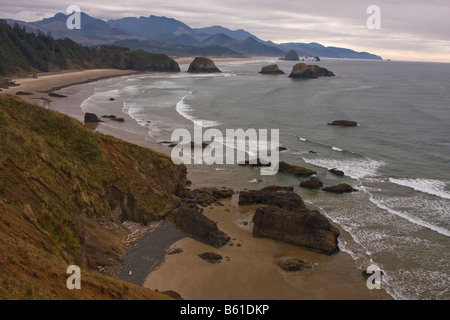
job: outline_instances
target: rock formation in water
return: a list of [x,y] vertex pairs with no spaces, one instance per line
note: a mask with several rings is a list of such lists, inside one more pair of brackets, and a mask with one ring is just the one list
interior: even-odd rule
[[344,120],[337,120],[327,124],[330,126],[334,126],[347,127],[354,127],[358,126],[358,123],[354,121]]
[[191,63],[188,69],[188,72],[193,73],[219,73],[222,71],[221,70],[217,68],[213,60],[210,59],[205,57],[196,57]]
[[275,65],[270,65],[263,67],[261,71],[259,72],[262,74],[277,75],[281,74],[285,74],[285,72],[281,70],[280,70],[278,65],[274,64]]
[[284,60],[293,61],[298,61],[300,60],[299,57],[298,53],[294,50],[293,49],[291,50],[285,55]]
[[328,70],[317,65],[308,65],[304,63],[299,63],[294,66],[290,75],[289,76],[290,78],[305,79],[312,79],[322,77],[328,77],[335,76],[334,72],[328,71]]
[[323,188],[323,191],[340,194],[347,193],[355,192],[358,191],[351,186],[345,183],[344,183],[334,186]]

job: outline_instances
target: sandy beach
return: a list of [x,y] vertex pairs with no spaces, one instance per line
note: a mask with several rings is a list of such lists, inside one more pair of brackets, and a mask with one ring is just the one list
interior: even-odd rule
[[[184,299],[228,299],[233,300],[266,299],[271,300],[324,299],[392,299],[382,290],[367,290],[365,279],[350,256],[344,252],[329,256],[270,240],[253,238],[251,231],[251,219],[255,206],[239,207],[234,200],[223,201],[224,206],[213,206],[205,208],[204,214],[217,223],[219,228],[232,238],[230,244],[218,249],[206,245],[190,238],[184,238],[174,243],[171,247],[184,250],[180,254],[161,256],[161,252],[155,253],[163,263],[146,277],[144,286],[159,291],[173,290],[181,294]],[[110,77],[131,75],[134,71],[106,70],[91,70],[79,72],[43,76],[38,79],[15,79],[21,86],[8,89],[2,92],[13,94],[19,90],[33,92],[33,95],[22,97],[27,101],[54,109],[82,121],[83,115],[80,105],[82,101],[92,95],[94,84],[89,82]],[[98,124],[97,131],[114,136],[120,139],[168,154],[170,149],[147,139],[146,128],[139,125],[129,116],[121,114],[126,120],[121,128],[110,126],[106,123]],[[292,256],[315,264],[314,269],[295,272],[286,272],[279,268],[276,262],[282,256]],[[221,188],[223,182],[218,177],[195,175],[189,177],[195,187],[216,185]],[[210,264],[197,256],[205,252],[216,252],[224,258],[220,264]],[[136,258],[127,261],[127,269],[151,270],[150,266],[145,266],[145,259]],[[67,98],[50,98],[44,91],[65,87],[60,93],[67,95]],[[152,241],[138,241],[141,250],[145,251],[145,246],[152,247]],[[120,101],[111,102],[111,108],[119,113],[121,109]],[[144,278],[140,275],[139,283]],[[126,280],[126,274],[121,276]]]

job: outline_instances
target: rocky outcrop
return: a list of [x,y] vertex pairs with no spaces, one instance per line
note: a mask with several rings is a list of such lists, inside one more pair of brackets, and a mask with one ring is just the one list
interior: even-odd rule
[[327,69],[320,67],[317,65],[308,65],[304,63],[299,63],[294,66],[290,75],[289,76],[290,78],[305,79],[312,79],[322,77],[329,77],[334,76],[336,75],[332,72],[327,70]]
[[97,123],[102,122],[98,117],[96,114],[92,113],[85,113],[84,120],[85,123]]
[[241,191],[239,194],[239,205],[244,205],[259,204],[270,205],[291,210],[302,210],[306,209],[306,205],[304,203],[302,199],[298,194],[294,192],[292,187],[285,187],[271,186],[259,190]]
[[219,263],[221,262],[223,258],[221,255],[211,252],[207,252],[197,255],[202,259],[212,264]]
[[314,265],[310,263],[300,259],[294,257],[286,256],[277,260],[277,265],[278,263],[279,267],[286,271],[298,271],[315,268],[314,267]]
[[265,74],[274,75],[285,74],[285,72],[279,69],[278,65],[274,64],[275,65],[269,65],[262,68],[262,70],[258,73]]
[[296,177],[309,177],[313,175],[317,174],[317,172],[306,168],[288,164],[288,163],[281,161],[279,164],[279,172],[295,176]]
[[340,177],[342,177],[346,174],[344,172],[335,168],[328,170],[328,172],[334,175]]
[[212,246],[216,248],[219,248],[227,244],[230,239],[225,233],[218,229],[217,224],[199,212],[199,210],[195,208],[183,207],[179,207],[167,215],[166,220],[174,225],[186,235],[196,240]]
[[285,55],[284,60],[293,61],[298,61],[300,60],[298,54],[295,50],[291,49],[293,50],[291,50]]
[[215,63],[211,59],[204,57],[196,57],[191,63],[188,69],[188,72],[193,73],[219,73],[222,71],[216,67]]
[[358,123],[354,121],[342,120],[337,120],[327,124],[330,126],[334,126],[347,127],[354,127],[358,126]]
[[335,186],[334,186],[323,188],[323,191],[340,194],[347,193],[355,192],[359,190],[355,189],[351,186],[345,183],[343,183]]
[[220,201],[222,199],[231,198],[235,194],[234,190],[225,188],[224,189],[210,188],[200,188],[202,189],[188,190],[185,191],[185,195],[182,200],[183,204],[193,208],[198,206],[205,207],[212,204],[217,205],[223,205]]
[[258,207],[253,218],[254,227],[253,228],[253,236],[273,239],[303,247],[328,254],[333,254],[339,251],[338,242],[339,230],[330,224],[326,218],[317,211],[310,210],[292,211],[282,208],[272,206]]
[[68,96],[60,94],[52,92],[51,91],[48,95],[51,97],[61,98],[65,98]]
[[311,189],[318,189],[322,187],[323,185],[323,184],[318,178],[314,177],[313,176],[310,180],[304,181],[300,183],[300,187]]

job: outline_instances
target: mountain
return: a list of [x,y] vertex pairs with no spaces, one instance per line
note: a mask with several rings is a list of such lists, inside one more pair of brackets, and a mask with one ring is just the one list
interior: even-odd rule
[[137,37],[150,39],[158,36],[158,35],[170,33],[176,36],[187,34],[193,34],[197,33],[188,26],[180,21],[173,19],[174,18],[159,17],[151,15],[152,16],[139,18],[131,17],[113,20],[108,20],[107,24],[113,28],[119,29],[129,34]]
[[379,56],[365,52],[357,52],[353,50],[349,49],[333,47],[326,47],[320,44],[316,43],[282,43],[281,45],[284,47],[295,50],[300,56],[310,56],[308,57],[317,56],[321,57],[342,58],[365,59],[381,60],[383,59]]
[[198,33],[202,33],[210,35],[224,34],[225,35],[236,40],[245,40],[250,37],[257,39],[257,37],[246,31],[242,29],[236,30],[231,30],[227,28],[225,28],[221,26],[213,26],[211,27],[199,28],[195,28],[194,31]]
[[103,20],[94,18],[84,13],[81,13],[81,22],[82,28],[79,30],[69,30],[67,27],[66,22],[69,16],[62,13],[55,14],[55,16],[31,23],[36,26],[44,32],[51,32],[52,36],[56,38],[69,38],[78,43],[89,45],[95,45],[109,43],[115,40],[126,39],[134,36],[110,25]]
[[220,34],[215,34],[210,36],[202,41],[201,43],[206,46],[209,45],[214,45],[227,47],[228,46],[237,40],[231,37],[230,37],[223,33],[218,33]]
[[244,54],[236,52],[228,48],[217,46],[188,46],[163,43],[155,40],[143,40],[132,39],[128,40],[120,40],[113,43],[116,45],[129,48],[133,50],[140,49],[150,52],[157,53],[163,53],[173,57],[205,56],[216,57],[232,57],[241,58],[246,57]]
[[256,40],[252,37],[248,37],[247,39],[243,40],[238,40],[229,44],[228,47],[233,50],[239,52],[243,53],[247,55],[262,56],[284,56],[284,51],[278,48],[267,45],[260,42]]

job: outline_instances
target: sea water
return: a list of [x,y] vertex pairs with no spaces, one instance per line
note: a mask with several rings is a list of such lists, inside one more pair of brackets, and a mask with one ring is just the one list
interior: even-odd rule
[[[347,182],[359,191],[345,196],[299,188],[300,179],[281,174],[271,177],[262,177],[256,168],[225,165],[198,166],[188,169],[200,172],[221,174],[222,184],[236,188],[258,189],[272,184],[293,186],[311,208],[317,208],[342,229],[339,247],[352,256],[359,268],[365,269],[374,263],[384,271],[383,288],[396,299],[450,299],[450,64],[407,62],[326,59],[318,64],[336,73],[336,77],[307,80],[294,80],[287,76],[295,62],[267,60],[216,62],[223,72],[218,74],[188,74],[183,64],[181,73],[156,73],[135,75],[98,83],[94,94],[83,102],[81,106],[84,112],[108,113],[108,98],[120,100],[123,112],[148,129],[148,138],[157,142],[170,140],[172,132],[179,128],[193,129],[193,124],[202,124],[204,128],[231,129],[280,129],[280,144],[289,149],[280,154],[280,160],[316,170],[320,178],[326,186]],[[258,74],[262,67],[275,62],[288,74],[275,76]],[[333,120],[352,120],[359,122],[359,127],[345,128],[327,126]],[[339,178],[327,172],[334,167],[345,172],[345,177]]]

